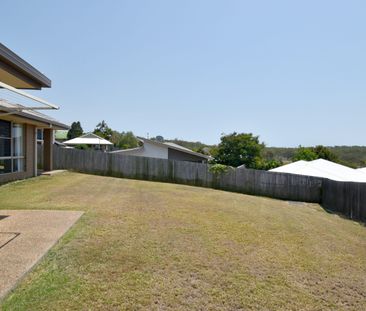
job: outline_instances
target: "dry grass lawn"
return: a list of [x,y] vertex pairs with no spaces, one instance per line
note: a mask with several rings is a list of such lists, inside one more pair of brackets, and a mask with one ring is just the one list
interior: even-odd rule
[[0,209],[34,209],[79,210],[87,212],[42,261],[1,304],[2,310],[293,310],[366,310],[366,228],[357,223],[326,212],[318,204],[293,204],[283,201],[194,187],[69,173],[47,177],[41,177],[0,187]]

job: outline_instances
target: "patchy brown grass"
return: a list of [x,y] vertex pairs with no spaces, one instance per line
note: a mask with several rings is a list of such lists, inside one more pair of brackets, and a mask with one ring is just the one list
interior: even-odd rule
[[316,204],[289,204],[288,202],[194,187],[95,176],[71,173],[42,177],[0,187],[0,209],[57,209],[86,211],[85,215],[39,265],[2,304],[3,310],[231,310],[366,310],[366,228],[359,224],[325,212]]

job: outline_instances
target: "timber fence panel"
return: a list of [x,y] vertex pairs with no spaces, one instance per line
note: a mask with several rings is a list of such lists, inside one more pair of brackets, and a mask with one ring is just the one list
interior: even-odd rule
[[55,147],[53,153],[55,169],[68,169],[80,172],[110,176],[167,182],[178,183],[196,186],[202,186],[254,195],[258,195],[287,200],[322,203],[325,208],[356,220],[366,221],[366,183],[339,182],[315,177],[280,173],[249,169],[231,169],[227,172],[222,174],[215,174],[210,171],[208,164],[131,156],[117,154],[105,153],[100,151],[71,149]]
[[366,183],[344,182],[333,181],[326,178],[323,183],[322,192],[322,205],[327,209],[334,212],[342,214],[349,218],[360,221],[366,221]]
[[99,151],[70,149],[54,147],[54,158],[55,168],[62,169],[69,169],[81,172],[111,176],[179,183],[196,186],[201,186],[256,195],[259,195],[291,200],[299,200],[311,202],[320,202],[321,179],[313,177],[277,173],[248,169],[231,169],[227,172],[222,174],[215,174],[209,171],[209,164],[141,157],[104,153]]

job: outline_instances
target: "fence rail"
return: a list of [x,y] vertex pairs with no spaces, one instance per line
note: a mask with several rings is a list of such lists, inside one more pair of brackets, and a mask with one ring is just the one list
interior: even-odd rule
[[206,187],[287,200],[309,202],[322,203],[326,209],[343,214],[348,217],[357,220],[366,221],[366,183],[346,183],[333,181],[322,178],[265,171],[248,169],[234,169],[222,174],[215,174],[210,171],[208,164],[123,155],[105,153],[98,151],[70,149],[61,148],[54,146],[53,157],[55,169],[67,169],[85,173],[127,178],[167,182]]

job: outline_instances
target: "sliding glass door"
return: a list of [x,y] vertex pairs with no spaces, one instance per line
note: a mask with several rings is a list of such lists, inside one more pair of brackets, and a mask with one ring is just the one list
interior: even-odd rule
[[0,120],[0,174],[10,173],[15,172],[20,172],[25,170],[24,130],[24,126],[22,124],[18,124],[3,120]]

